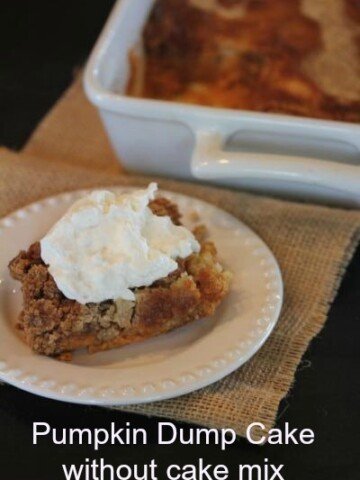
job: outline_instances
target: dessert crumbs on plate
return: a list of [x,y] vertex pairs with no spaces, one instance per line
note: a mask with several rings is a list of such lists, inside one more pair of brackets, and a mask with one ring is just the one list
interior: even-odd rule
[[[53,356],[65,361],[71,360],[71,351],[81,348],[87,348],[90,353],[113,348],[139,341],[166,332],[202,317],[212,315],[229,290],[231,274],[222,268],[218,262],[216,249],[213,243],[204,240],[207,228],[199,224],[194,233],[201,245],[201,251],[178,261],[178,268],[166,277],[159,280],[149,287],[134,288],[135,301],[125,300],[109,300],[98,303],[81,304],[65,297],[59,289],[40,256],[40,246],[38,242],[30,246],[27,252],[22,251],[10,263],[9,267],[12,277],[22,282],[23,300],[23,308],[18,323],[18,327],[27,343],[38,353]],[[164,198],[158,198],[148,203],[151,210],[158,216],[168,215],[176,225],[181,224],[180,220],[181,216],[176,204]]]

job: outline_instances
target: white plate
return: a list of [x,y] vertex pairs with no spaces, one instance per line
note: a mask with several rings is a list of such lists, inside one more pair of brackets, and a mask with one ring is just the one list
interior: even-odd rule
[[197,212],[210,231],[210,237],[216,244],[220,253],[220,260],[234,274],[230,293],[213,317],[200,320],[164,335],[136,344],[109,351],[90,355],[83,351],[78,352],[70,364],[33,353],[18,336],[14,327],[22,303],[19,283],[10,278],[7,267],[8,263],[18,252],[40,238],[76,199],[83,195],[85,191],[69,193],[43,200],[18,211],[0,221],[0,379],[32,393],[60,400],[88,404],[127,404],[145,402],[169,398],[184,394],[213,383],[241,366],[259,349],[268,337],[278,318],[282,303],[282,281],[278,265],[271,252],[258,236],[234,217],[211,205],[196,199],[168,192],[162,192],[179,204],[186,226],[192,227],[193,211]]

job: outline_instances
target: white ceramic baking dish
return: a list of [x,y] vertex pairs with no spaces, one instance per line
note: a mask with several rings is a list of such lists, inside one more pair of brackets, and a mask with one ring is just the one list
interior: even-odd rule
[[140,43],[143,29],[154,0],[118,0],[94,48],[87,65],[84,77],[85,88],[89,98],[98,108],[114,149],[124,166],[130,170],[187,179],[195,178],[214,183],[305,198],[311,198],[356,206],[360,206],[360,125],[342,122],[326,121],[296,117],[208,107],[130,97],[125,94],[130,68],[128,56],[129,50]]

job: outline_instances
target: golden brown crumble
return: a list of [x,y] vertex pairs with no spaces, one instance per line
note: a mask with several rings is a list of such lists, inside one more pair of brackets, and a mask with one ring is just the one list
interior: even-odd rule
[[[216,308],[229,290],[230,274],[219,267],[215,246],[210,242],[201,241],[201,251],[178,261],[178,268],[167,277],[157,281],[152,286],[134,289],[136,301],[118,300],[110,300],[99,303],[89,303],[84,305],[66,298],[59,289],[40,256],[40,243],[35,243],[26,251],[21,251],[9,264],[11,275],[22,283],[23,307],[17,326],[32,349],[41,354],[57,356],[62,359],[69,360],[68,352],[80,348],[86,348],[91,352],[108,349],[142,340],[168,331],[201,317],[213,314]],[[180,214],[176,205],[163,198],[159,198],[148,204],[156,215],[169,215],[175,224],[180,224]]]
[[[234,17],[225,17],[212,9],[200,8],[191,0],[156,0],[144,30],[144,75],[142,91],[136,92],[134,86],[139,61],[134,52],[130,53],[132,70],[128,92],[137,96],[210,106],[278,113],[354,122],[360,122],[360,98],[350,101],[330,95],[321,88],[302,68],[303,60],[323,51],[323,33],[319,23],[303,13],[300,0],[218,0],[218,5],[230,11],[235,6],[244,12]],[[360,9],[358,0],[345,0],[346,10],[354,22],[360,18]],[[353,42],[359,42],[359,38],[355,38]],[[359,56],[353,60],[359,62]]]

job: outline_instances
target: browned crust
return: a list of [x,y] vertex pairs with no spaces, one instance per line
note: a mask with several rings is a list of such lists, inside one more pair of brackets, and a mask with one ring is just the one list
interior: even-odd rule
[[[157,0],[144,32],[145,70],[143,97],[161,99],[219,107],[251,110],[354,122],[360,122],[360,101],[346,101],[326,94],[302,69],[301,65],[306,56],[319,51],[322,47],[321,30],[319,24],[302,13],[300,0],[249,0],[220,0],[224,8],[245,5],[244,15],[239,18],[225,19],[213,12],[195,8],[189,0]],[[355,17],[359,18],[359,8],[357,0],[347,0],[347,11]]]
[[[202,241],[201,252],[178,262],[178,269],[167,277],[156,282],[150,287],[141,288],[134,290],[136,302],[121,301],[115,302],[110,300],[97,304],[82,305],[75,301],[65,298],[56,285],[46,266],[41,260],[39,243],[32,244],[27,252],[22,251],[9,264],[11,275],[22,283],[23,299],[23,309],[17,325],[25,340],[36,352],[47,355],[60,355],[60,359],[69,360],[68,352],[81,348],[87,348],[89,352],[104,350],[139,341],[168,331],[205,316],[213,314],[216,308],[227,293],[229,288],[230,274],[221,269],[217,261],[217,253],[214,245],[210,242]],[[176,205],[162,197],[151,202],[150,206],[157,215],[169,215],[175,223],[180,223],[180,215]]]

